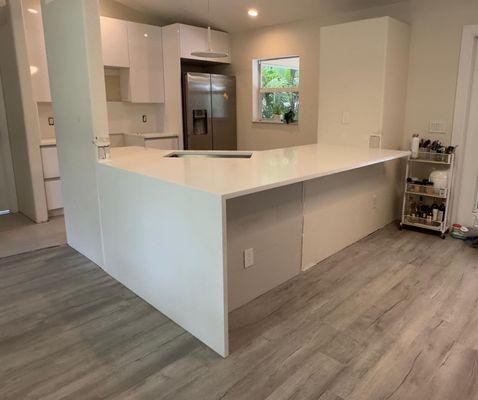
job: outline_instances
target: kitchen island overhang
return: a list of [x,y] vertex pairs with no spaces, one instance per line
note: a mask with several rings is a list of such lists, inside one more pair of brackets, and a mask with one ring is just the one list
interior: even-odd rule
[[[377,191],[384,200],[383,208],[387,208],[370,226],[354,228],[339,247],[387,223],[393,213],[393,206],[388,207],[385,202],[395,194],[398,167],[390,171],[388,165],[408,156],[409,152],[389,150],[372,150],[320,144],[254,152],[250,158],[186,158],[164,157],[172,152],[132,147],[112,149],[112,159],[97,163],[105,271],[198,338],[222,356],[228,356],[228,312],[299,273],[336,248],[314,231],[334,196],[339,196],[334,208],[348,207],[342,213],[346,217],[348,212],[360,210],[371,190]],[[245,270],[239,265],[241,252],[250,235],[262,256],[253,269]],[[282,247],[290,246],[291,257],[283,265],[271,255],[282,250],[274,247],[276,241]],[[304,248],[311,239],[317,247],[323,242],[327,252],[319,254]],[[244,286],[249,278],[260,283],[251,290]],[[365,184],[354,187],[361,178]],[[288,215],[281,222],[277,215]],[[302,238],[306,229],[312,233]],[[361,186],[369,187],[363,194]],[[340,186],[343,180],[347,188]],[[306,265],[303,256],[307,252]]]

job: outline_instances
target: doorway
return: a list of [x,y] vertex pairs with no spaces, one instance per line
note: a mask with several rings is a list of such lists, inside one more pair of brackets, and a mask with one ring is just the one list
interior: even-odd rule
[[459,75],[457,90],[453,136],[453,142],[458,146],[457,153],[459,157],[457,167],[457,176],[453,212],[454,221],[463,225],[472,226],[478,221],[478,159],[477,155],[478,151],[478,25],[465,26],[463,33]]

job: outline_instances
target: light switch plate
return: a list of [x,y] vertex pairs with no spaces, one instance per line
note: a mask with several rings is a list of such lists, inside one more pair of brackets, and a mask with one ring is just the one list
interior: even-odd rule
[[431,120],[429,126],[429,132],[432,133],[446,133],[447,131],[447,125],[446,121],[435,120]]
[[346,111],[345,110],[342,114],[342,124],[346,125],[350,124],[350,112]]
[[249,268],[253,266],[254,264],[254,250],[253,248],[249,248],[249,249],[244,250],[244,268]]

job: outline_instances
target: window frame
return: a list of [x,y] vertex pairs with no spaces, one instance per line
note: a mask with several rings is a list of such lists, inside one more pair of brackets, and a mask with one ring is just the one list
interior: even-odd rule
[[[256,99],[255,104],[255,110],[253,110],[253,122],[268,123],[285,124],[284,122],[275,120],[271,118],[262,118],[262,96],[266,93],[297,93],[298,100],[300,97],[300,86],[301,82],[300,65],[300,56],[296,55],[289,55],[287,56],[282,56],[259,59],[255,60],[255,76],[257,81],[254,84],[254,94]],[[277,60],[289,59],[291,58],[297,58],[299,61],[299,84],[293,87],[271,88],[262,88],[262,64],[268,61]],[[298,125],[299,119],[289,124],[293,125]],[[300,99],[299,104],[300,106]]]

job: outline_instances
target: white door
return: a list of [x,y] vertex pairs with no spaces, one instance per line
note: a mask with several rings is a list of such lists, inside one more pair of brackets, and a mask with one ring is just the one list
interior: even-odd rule
[[[472,213],[478,213],[478,112],[478,52],[476,52],[474,61],[473,78],[471,81],[472,88],[468,116],[468,120],[464,144],[459,151],[459,156],[463,157],[463,165],[461,175],[458,177],[459,187],[457,187],[456,206],[456,222],[467,225],[473,225],[475,217]],[[477,45],[478,40],[474,39]]]
[[9,210],[12,212],[18,212],[16,192],[13,169],[10,147],[4,103],[2,83],[0,78],[0,214],[2,211]]

